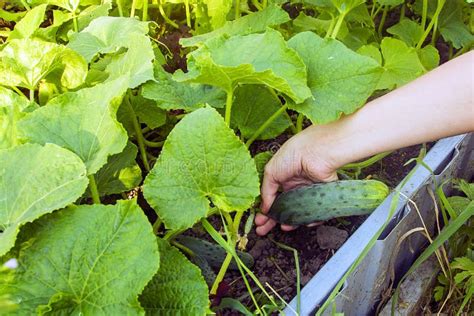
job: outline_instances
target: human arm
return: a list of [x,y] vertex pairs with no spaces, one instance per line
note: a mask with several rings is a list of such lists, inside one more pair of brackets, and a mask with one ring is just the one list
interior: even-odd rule
[[[261,192],[262,200],[262,214],[258,214],[255,220],[258,235],[265,235],[277,224],[264,215],[268,210],[276,197],[279,187],[285,191],[298,186],[318,182],[329,182],[337,179],[336,170],[348,163],[359,160],[378,153],[434,140],[453,135],[474,131],[474,52],[469,52],[447,63],[406,85],[368,103],[358,111],[330,124],[311,126],[287,141],[266,166]],[[289,230],[290,226],[282,225],[282,229]]]

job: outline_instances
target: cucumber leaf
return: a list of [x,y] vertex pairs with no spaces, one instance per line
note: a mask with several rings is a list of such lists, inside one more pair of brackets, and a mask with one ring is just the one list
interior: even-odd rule
[[137,95],[133,95],[131,99],[131,104],[135,112],[138,117],[140,123],[144,123],[145,124],[152,129],[155,129],[165,124],[167,116],[165,111],[157,106],[156,103],[151,100],[145,98],[139,94]]
[[195,110],[207,104],[217,108],[223,107],[225,103],[225,94],[222,90],[206,85],[190,83],[188,84],[175,81],[170,74],[166,72],[159,66],[155,68],[155,79],[144,84],[141,91],[142,94],[145,98],[156,101],[158,107],[165,110],[173,110],[182,109],[188,112]]
[[[459,49],[465,47],[471,47],[474,43],[474,36],[466,25],[463,20],[463,8],[465,4],[462,0],[451,0],[446,2],[440,14],[438,28],[440,33],[445,40],[452,43],[454,48]],[[467,10],[472,10],[472,7],[467,6]]]
[[26,116],[19,122],[19,128],[21,133],[28,141],[42,144],[49,143],[57,144],[74,152],[83,160],[87,168],[88,175],[96,173],[107,161],[108,156],[122,152],[127,142],[128,137],[126,132],[116,119],[118,102],[113,102],[120,98],[127,88],[127,81],[124,77],[88,88],[82,89],[76,92],[65,93],[53,99],[46,105]]
[[421,38],[424,32],[423,27],[416,22],[406,18],[403,18],[400,22],[387,29],[387,32],[395,36],[399,39],[403,41],[408,45],[412,47],[415,47]]
[[210,201],[221,210],[228,212],[236,210],[243,211],[250,207],[255,198],[259,193],[259,187],[258,176],[253,162],[247,149],[227,126],[219,113],[212,108],[206,107],[197,110],[185,116],[175,127],[168,136],[158,160],[144,182],[143,189],[145,198],[158,214],[168,229],[188,228],[210,211]]
[[[235,98],[232,109],[231,124],[239,129],[243,137],[248,139],[276,112],[280,109],[282,105],[278,97],[273,93],[269,91],[267,87],[256,85],[245,85],[236,89]],[[257,139],[270,139],[279,135],[291,125],[291,121],[286,111],[283,111],[260,135]]]
[[20,227],[26,223],[34,220],[42,215],[64,207],[78,199],[84,192],[88,183],[84,164],[76,155],[67,150],[53,144],[42,146],[35,144],[27,144],[0,151],[0,232],[0,256],[4,255],[14,244]]
[[175,73],[174,78],[179,81],[191,82],[207,84],[219,87],[229,93],[239,84],[264,84],[277,90],[287,95],[297,103],[300,103],[312,95],[306,84],[306,68],[296,52],[288,47],[285,41],[280,33],[271,29],[262,34],[253,34],[242,36],[238,35],[229,38],[222,36],[208,40],[205,45],[188,54],[188,66],[189,72],[185,73],[179,71]]
[[155,237],[150,224],[135,200],[120,201],[115,205],[91,205],[71,206],[59,212],[46,216],[32,224],[21,238],[23,242],[19,245],[18,268],[14,270],[13,280],[9,282],[1,281],[3,290],[10,294],[12,301],[19,302],[17,313],[23,315],[41,314],[88,315],[136,315],[144,312],[138,301],[138,295],[157,271],[159,264],[159,256]]
[[296,50],[307,66],[308,72],[308,84],[311,89],[313,97],[300,104],[291,104],[290,107],[304,114],[314,123],[323,124],[336,120],[343,114],[349,114],[355,111],[365,103],[367,99],[373,92],[380,78],[382,70],[376,62],[370,58],[358,54],[346,47],[339,41],[331,39],[323,39],[312,32],[304,32],[298,34],[289,40],[288,45]]
[[207,7],[207,13],[210,18],[211,25],[213,29],[217,29],[221,27],[225,24],[227,15],[232,7],[232,1],[224,0],[203,0],[203,2]]
[[[113,54],[106,65],[105,70],[111,80],[124,75],[127,75],[129,79],[129,87],[134,88],[146,81],[153,79],[153,66],[152,62],[154,58],[153,48],[147,35],[148,31],[148,22],[141,22],[133,18],[113,17],[107,17],[95,18],[84,30],[79,33],[72,34],[68,46],[77,52],[90,62],[100,54]],[[123,48],[127,51],[122,52]]]
[[257,171],[259,175],[260,179],[264,178],[263,177],[264,171],[266,165],[270,160],[273,156],[272,152],[270,151],[266,151],[257,154],[254,156],[254,160],[256,165]]
[[36,30],[37,30],[44,19],[45,11],[47,6],[46,4],[42,4],[28,11],[26,15],[16,24],[13,30],[8,37],[8,41],[15,39],[19,39],[28,38],[33,35]]
[[[110,194],[118,194],[134,188],[138,186],[142,179],[141,170],[135,160],[138,152],[137,147],[129,141],[123,151],[124,152],[110,156],[106,164],[96,173],[95,178],[100,195],[102,196]],[[90,196],[89,192],[86,193]]]
[[356,7],[366,2],[364,1],[366,0],[331,0],[331,2],[341,14],[346,14]]
[[139,300],[147,315],[175,315],[179,314],[188,315],[205,315],[210,304],[208,296],[208,289],[200,270],[193,264],[177,249],[169,245],[167,241],[159,238],[157,239],[160,255],[160,268],[158,272],[148,284],[140,296]]
[[391,38],[384,38],[381,43],[381,51],[383,58],[383,65],[384,71],[377,87],[377,89],[393,89],[401,86],[415,79],[424,73],[425,69],[418,56],[416,48],[409,47],[402,41]]
[[0,53],[0,81],[0,85],[9,86],[18,86],[33,90],[36,88],[41,79],[45,79],[50,82],[63,86],[69,89],[76,88],[84,82],[87,74],[87,64],[82,57],[72,50],[64,46],[53,43],[30,39],[16,39],[9,42]]
[[417,53],[420,61],[425,69],[425,71],[429,71],[435,68],[439,65],[440,59],[439,53],[438,51],[434,46],[430,45],[426,45],[420,49],[417,49]]
[[23,111],[30,105],[29,101],[25,97],[21,96],[9,89],[0,86],[0,149],[3,149],[13,147],[19,144],[20,142],[18,135],[17,123],[24,115]]
[[229,36],[240,35],[247,35],[253,33],[260,33],[265,31],[269,27],[274,27],[289,21],[290,19],[286,11],[275,5],[269,5],[267,8],[261,11],[251,13],[233,21],[228,21],[221,27],[211,32],[200,35],[180,39],[180,44],[185,47],[192,46],[197,46],[201,45],[209,39],[218,37],[224,34]]

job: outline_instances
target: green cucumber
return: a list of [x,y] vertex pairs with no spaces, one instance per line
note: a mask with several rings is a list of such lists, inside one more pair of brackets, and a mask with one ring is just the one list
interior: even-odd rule
[[211,287],[213,283],[216,278],[216,274],[215,273],[209,264],[205,259],[197,255],[190,258],[190,261],[199,267],[201,271],[201,273],[205,280],[208,286]]
[[[225,249],[218,245],[198,238],[188,236],[180,235],[175,238],[175,240],[193,252],[197,256],[201,257],[207,261],[211,267],[216,268],[220,268],[227,254]],[[248,253],[240,251],[237,251],[238,256],[247,267],[252,267],[254,263],[253,257]],[[229,269],[237,270],[238,268],[234,260],[229,264]]]
[[338,217],[369,214],[385,199],[389,192],[389,188],[384,183],[374,180],[344,180],[327,183],[319,183],[308,186],[297,188],[283,193],[278,196],[271,207],[267,215],[280,223],[292,225],[298,225],[309,224],[316,221],[323,221]]

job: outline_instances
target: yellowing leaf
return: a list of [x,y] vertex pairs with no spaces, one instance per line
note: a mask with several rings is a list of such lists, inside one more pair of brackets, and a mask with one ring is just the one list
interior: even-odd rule
[[[112,54],[108,60],[108,64],[105,67],[105,72],[109,75],[109,80],[113,80],[118,77],[126,75],[129,79],[129,87],[134,88],[144,82],[153,78],[153,63],[154,55],[150,40],[147,35],[148,31],[148,22],[141,22],[133,18],[113,17],[107,17],[95,18],[83,31],[72,35],[68,46],[83,56],[89,62],[99,54]],[[125,47],[126,52],[119,52]]]
[[127,88],[127,81],[124,77],[75,92],[63,94],[53,99],[46,105],[26,116],[19,124],[21,132],[27,140],[40,144],[51,143],[57,144],[74,152],[83,160],[87,167],[88,175],[96,173],[107,161],[107,157],[121,152],[127,143],[127,134],[123,127],[117,122],[116,117],[118,103],[113,100],[119,100]]
[[18,86],[33,90],[37,87],[38,83],[42,79],[58,84],[70,89],[77,87],[84,82],[87,72],[87,65],[84,59],[72,50],[66,47],[57,44],[30,39],[20,39],[18,40],[12,40],[0,53],[0,85],[11,86]]

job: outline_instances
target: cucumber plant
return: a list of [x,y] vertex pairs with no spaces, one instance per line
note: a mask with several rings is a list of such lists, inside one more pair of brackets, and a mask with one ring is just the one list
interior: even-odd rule
[[[240,270],[257,314],[267,314],[281,307],[250,269],[252,259],[236,250],[237,244],[244,248],[249,226],[240,232],[243,214],[257,203],[263,165],[270,157],[268,152],[255,154],[254,142],[301,131],[304,121],[320,124],[329,123],[362,107],[368,99],[400,86],[436,67],[440,60],[435,40],[445,40],[452,58],[470,49],[474,38],[465,22],[470,18],[470,5],[462,1],[378,1],[348,0],[298,1],[298,6],[283,1],[141,0],[23,0],[0,2],[0,208],[0,263],[17,262],[0,269],[0,309],[7,314],[61,313],[116,314],[190,313],[202,316],[210,311],[209,290],[200,271],[183,253],[204,270],[211,292],[215,293],[228,268]],[[355,190],[363,195],[356,210],[354,198],[348,200],[344,213],[366,211],[381,201],[388,190],[383,184],[367,181],[367,198],[360,186]],[[222,249],[203,259],[205,252],[187,242],[181,233],[199,224]],[[186,71],[170,71],[169,56],[187,57]],[[342,172],[356,175],[378,157],[361,164],[348,166]],[[328,196],[338,196],[349,182],[327,185]],[[267,306],[260,306],[250,282],[266,296]],[[400,12],[400,20],[392,26],[385,25],[389,12]],[[182,37],[174,52],[163,41],[173,36]],[[221,219],[223,235],[209,222],[209,217]],[[151,224],[143,210],[158,217]],[[207,267],[220,265],[216,275]]]

